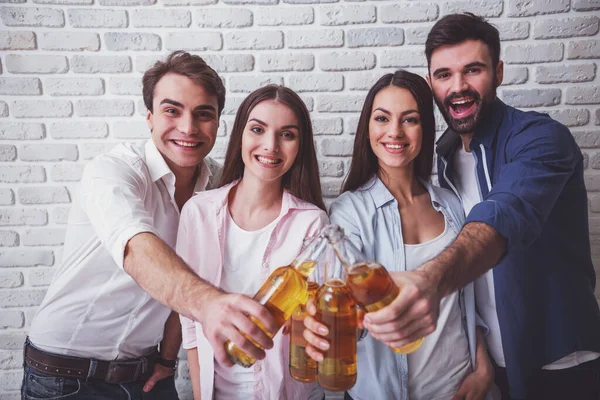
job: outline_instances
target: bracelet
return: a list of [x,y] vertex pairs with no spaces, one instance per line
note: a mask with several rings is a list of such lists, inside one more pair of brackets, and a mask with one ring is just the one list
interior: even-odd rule
[[172,360],[167,360],[160,357],[159,357],[156,362],[161,365],[165,367],[170,368],[174,370],[178,369],[177,368],[178,363],[178,359],[177,358]]

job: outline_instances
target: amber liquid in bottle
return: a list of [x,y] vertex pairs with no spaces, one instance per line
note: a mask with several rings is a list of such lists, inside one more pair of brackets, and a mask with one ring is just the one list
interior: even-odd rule
[[330,344],[329,349],[323,353],[324,359],[317,364],[317,376],[320,386],[329,391],[344,391],[354,386],[357,378],[357,344],[356,340],[357,324],[357,307],[348,287],[341,279],[330,279],[319,290],[317,296],[317,310],[316,319],[328,327],[329,333],[324,337]]
[[[317,362],[307,355],[305,350],[307,343],[303,336],[304,328],[304,319],[308,314],[304,305],[300,305],[292,314],[291,319],[290,341],[289,362],[289,367],[290,375],[295,379],[302,382],[313,382],[317,380]],[[308,298],[314,300],[319,286],[316,282],[308,282]]]
[[[278,268],[272,273],[253,298],[256,301],[265,306],[276,320],[277,328],[274,332],[270,332],[256,319],[250,316],[250,319],[266,333],[269,337],[273,337],[300,304],[304,304],[308,301],[307,282],[307,277],[317,265],[315,261],[301,263],[297,266],[287,266]],[[248,355],[229,340],[226,344],[227,351],[231,359],[236,363],[247,368],[254,364],[256,360],[252,357]],[[246,336],[255,346],[262,349],[261,346],[250,338]]]
[[[398,295],[400,291],[385,268],[377,263],[371,263],[367,264],[357,264],[346,267],[347,276],[346,282],[356,300],[368,312],[373,312],[385,307],[393,301]],[[398,348],[392,348],[392,350],[398,353],[405,354],[411,353],[419,348],[425,339],[423,338]]]

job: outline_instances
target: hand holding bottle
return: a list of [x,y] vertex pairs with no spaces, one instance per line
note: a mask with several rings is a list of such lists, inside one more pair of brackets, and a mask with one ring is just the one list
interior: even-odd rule
[[[204,334],[214,350],[216,360],[223,366],[232,366],[233,362],[225,350],[225,343],[232,340],[240,349],[256,359],[264,359],[265,355],[264,349],[273,348],[273,342],[270,337],[261,330],[249,317],[253,317],[268,329],[276,330],[276,321],[267,308],[246,296],[239,294],[230,294],[218,291],[204,304],[198,321],[202,324]],[[263,349],[253,346],[252,341],[258,343]]]
[[401,288],[400,293],[388,306],[376,311],[367,313],[364,319],[364,327],[369,330],[370,335],[393,348],[398,348],[406,346],[433,332],[436,328],[440,302],[441,298],[435,286],[431,284],[430,279],[418,269],[413,271],[394,272],[390,274],[396,285]]

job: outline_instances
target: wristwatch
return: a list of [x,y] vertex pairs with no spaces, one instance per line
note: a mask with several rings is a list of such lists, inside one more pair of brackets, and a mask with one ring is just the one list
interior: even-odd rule
[[177,368],[178,363],[178,359],[167,360],[160,357],[159,357],[156,362],[161,365],[165,367],[173,369],[175,371]]

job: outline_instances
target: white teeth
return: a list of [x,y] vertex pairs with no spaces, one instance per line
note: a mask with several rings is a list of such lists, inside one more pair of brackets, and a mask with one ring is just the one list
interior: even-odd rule
[[462,100],[458,101],[452,102],[453,105],[465,104],[473,101],[471,100]]
[[400,145],[392,144],[384,144],[385,147],[392,149],[400,149],[408,146],[408,144],[398,144]]
[[276,164],[280,163],[280,160],[278,159],[272,159],[259,156],[257,156],[258,161],[265,164]]
[[175,143],[180,146],[185,147],[190,147],[188,148],[196,147],[200,145],[200,143],[196,143],[184,142],[174,140],[174,144]]

